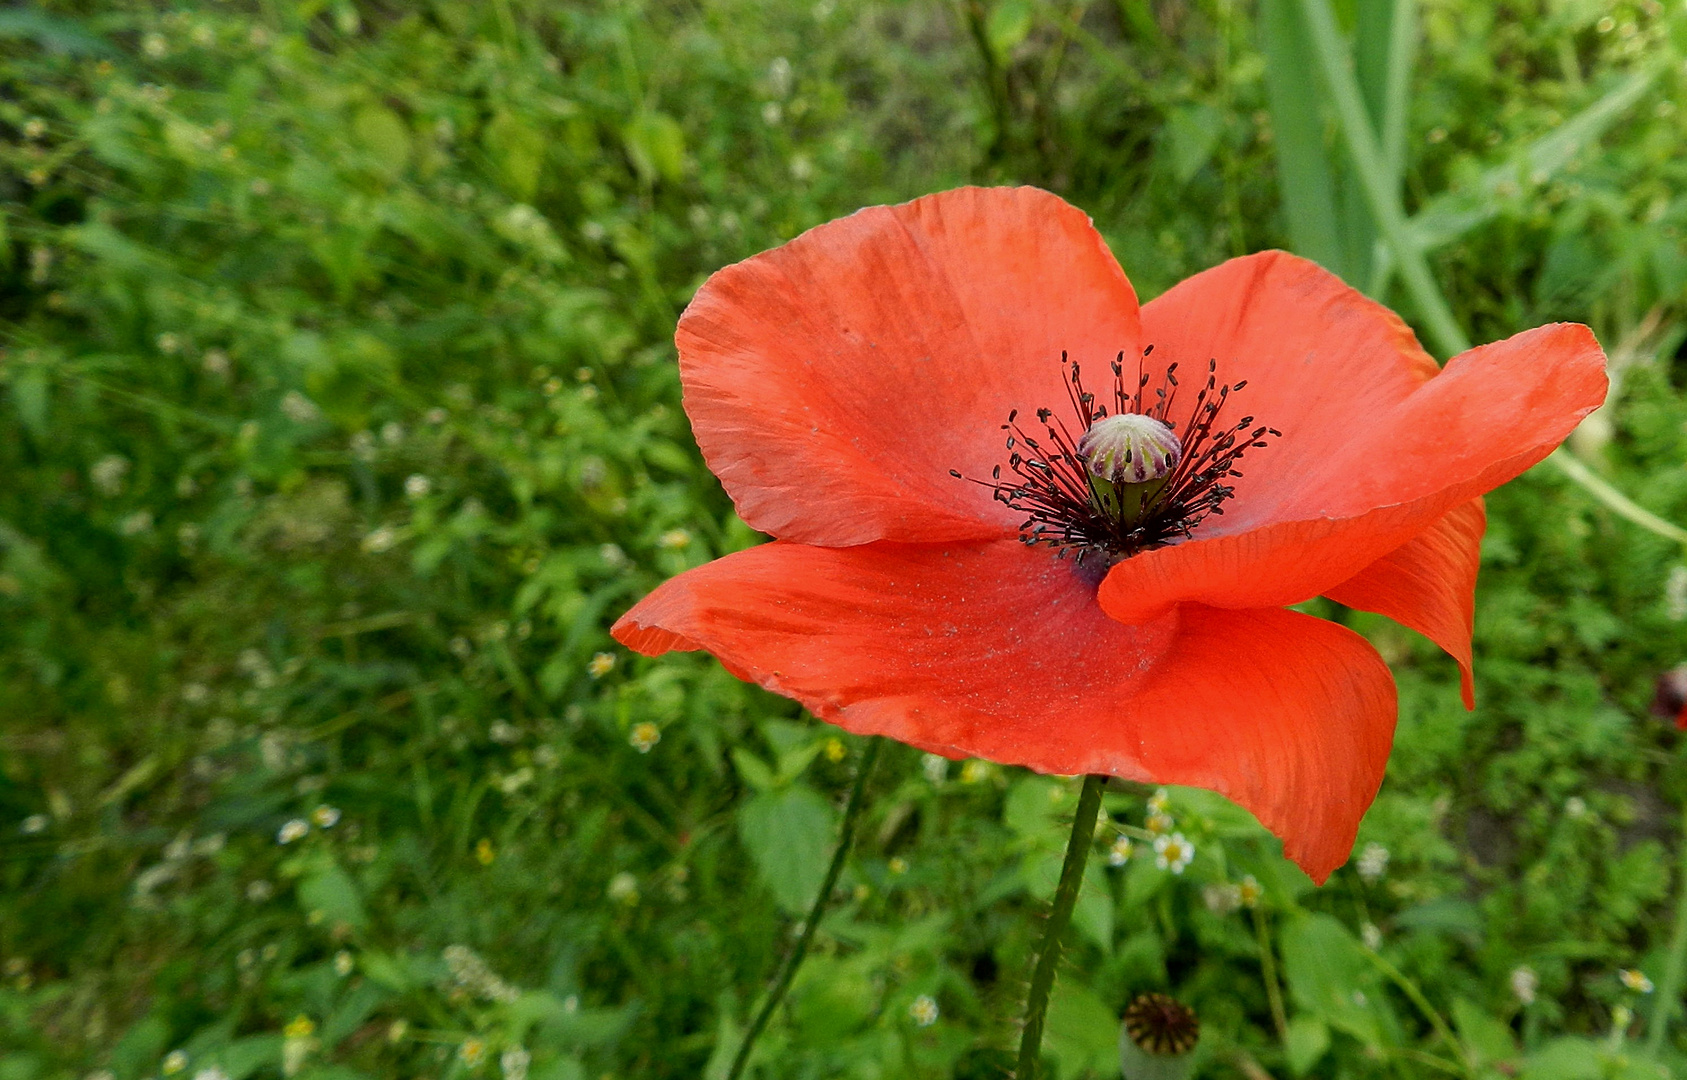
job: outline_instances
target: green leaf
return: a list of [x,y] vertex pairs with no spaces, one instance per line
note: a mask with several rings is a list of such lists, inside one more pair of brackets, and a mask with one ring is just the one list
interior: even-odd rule
[[1520,1073],[1521,1080],[1597,1080],[1604,1075],[1603,1059],[1597,1045],[1591,1040],[1573,1037],[1563,1037],[1554,1040],[1538,1051],[1524,1058]]
[[1280,937],[1284,973],[1296,1000],[1303,1009],[1372,1048],[1381,1050],[1387,1042],[1378,1009],[1380,989],[1375,969],[1363,951],[1363,947],[1337,919],[1320,913],[1299,915],[1287,922]]
[[1453,1000],[1451,1011],[1455,1027],[1470,1056],[1479,1066],[1512,1059],[1519,1052],[1511,1027],[1463,997]]
[[991,49],[999,59],[1005,62],[1014,48],[1024,41],[1032,27],[1034,8],[1031,0],[999,0],[990,13],[986,23],[986,35]]
[[1223,115],[1217,110],[1200,102],[1174,108],[1168,115],[1163,151],[1166,156],[1166,168],[1179,186],[1187,184],[1210,160],[1223,128]]
[[1331,1038],[1329,1027],[1323,1020],[1315,1016],[1300,1014],[1289,1021],[1284,1038],[1285,1052],[1290,1071],[1296,1077],[1304,1076],[1324,1055],[1329,1049]]
[[642,112],[626,125],[623,136],[628,155],[640,177],[645,183],[653,183],[659,179],[675,183],[684,177],[685,147],[683,130],[675,119],[662,112]]
[[1059,1062],[1062,1077],[1077,1077],[1090,1070],[1102,1076],[1118,1074],[1118,1043],[1120,1024],[1118,1016],[1092,991],[1068,978],[1057,983],[1050,1000],[1045,1030],[1046,1046]]
[[756,755],[741,747],[735,747],[731,752],[731,758],[741,778],[755,790],[765,792],[779,785],[772,769]]
[[354,930],[364,929],[367,924],[367,914],[357,889],[349,875],[334,862],[326,862],[302,878],[297,888],[297,897],[301,908],[311,920],[320,919],[328,928],[344,925]]
[[739,835],[762,877],[781,907],[792,914],[805,913],[821,885],[830,858],[834,827],[832,810],[818,794],[802,784],[757,794],[741,806],[738,813]]
[[499,167],[507,188],[512,195],[521,202],[531,202],[537,189],[545,154],[545,142],[541,134],[512,113],[499,112],[487,126],[484,136],[487,149]]
[[377,104],[370,104],[358,110],[352,122],[352,132],[356,140],[368,157],[381,171],[390,176],[400,174],[408,164],[411,152],[409,131],[404,123],[392,110]]

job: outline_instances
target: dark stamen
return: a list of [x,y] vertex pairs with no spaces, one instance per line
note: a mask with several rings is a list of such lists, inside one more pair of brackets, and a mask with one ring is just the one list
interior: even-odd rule
[[1221,417],[1233,393],[1246,387],[1245,379],[1232,385],[1218,383],[1216,359],[1211,359],[1180,437],[1182,455],[1157,493],[1143,498],[1141,513],[1127,516],[1116,511],[1125,502],[1122,481],[1117,499],[1105,500],[1097,495],[1078,447],[1092,425],[1112,414],[1137,413],[1167,424],[1180,386],[1177,362],[1168,365],[1144,409],[1144,393],[1152,379],[1142,366],[1154,349],[1151,345],[1141,352],[1134,382],[1127,394],[1123,352],[1109,364],[1114,383],[1111,410],[1083,385],[1080,365],[1063,352],[1068,402],[1080,426],[1076,435],[1052,409],[1040,408],[1033,413],[1047,435],[1041,442],[1018,425],[1019,409],[1010,412],[1006,423],[1009,479],[1003,480],[1001,466],[994,467],[990,481],[974,480],[950,469],[951,475],[989,487],[995,500],[1026,515],[1020,530],[1022,543],[1052,545],[1061,559],[1070,551],[1079,563],[1087,556],[1125,557],[1187,538],[1207,515],[1223,515],[1222,505],[1236,490],[1224,481],[1242,477],[1236,466],[1248,449],[1267,446],[1265,438],[1282,436],[1275,428],[1256,425],[1253,415],[1220,425]]

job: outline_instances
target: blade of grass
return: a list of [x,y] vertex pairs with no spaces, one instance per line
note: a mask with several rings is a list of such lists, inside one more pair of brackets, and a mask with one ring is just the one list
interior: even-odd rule
[[1266,83],[1280,187],[1291,243],[1297,252],[1331,269],[1341,270],[1343,247],[1337,220],[1330,210],[1336,204],[1334,179],[1324,146],[1324,131],[1316,79],[1306,77],[1315,63],[1295,0],[1262,0],[1259,12],[1261,42],[1266,58]]

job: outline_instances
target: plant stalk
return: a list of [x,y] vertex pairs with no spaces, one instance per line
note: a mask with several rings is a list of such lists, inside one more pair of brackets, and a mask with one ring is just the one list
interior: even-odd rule
[[1263,907],[1257,904],[1252,910],[1252,917],[1261,958],[1262,975],[1274,1024],[1279,1040],[1287,1042],[1287,1025],[1286,1012],[1271,939]]
[[865,788],[883,742],[879,737],[870,737],[863,748],[840,828],[838,843],[824,879],[795,944],[786,958],[763,1003],[745,1033],[727,1076],[727,1080],[738,1080],[746,1067],[756,1041],[787,992],[796,972],[803,962],[847,859],[856,827],[865,803]]
[[1666,967],[1658,987],[1648,1028],[1645,1052],[1647,1058],[1656,1059],[1663,1047],[1670,1022],[1680,1003],[1684,981],[1687,977],[1687,811],[1683,811],[1680,878],[1677,883],[1678,896],[1677,907]]
[[1035,1080],[1040,1062],[1040,1046],[1050,997],[1062,949],[1062,938],[1070,922],[1093,841],[1105,776],[1091,775],[1085,778],[1076,811],[1059,881],[1052,903],[1028,997],[1015,1080]]

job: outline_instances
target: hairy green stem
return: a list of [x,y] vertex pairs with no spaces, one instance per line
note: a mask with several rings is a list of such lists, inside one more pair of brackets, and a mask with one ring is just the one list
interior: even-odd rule
[[1684,982],[1687,977],[1687,811],[1683,811],[1680,878],[1677,883],[1678,896],[1675,920],[1665,969],[1656,994],[1645,1045],[1646,1057],[1655,1059],[1663,1048],[1669,1024],[1680,1003]]
[[737,1080],[745,1069],[756,1041],[785,995],[813,940],[819,923],[845,864],[865,801],[864,794],[868,778],[876,761],[882,742],[878,737],[870,737],[863,749],[843,817],[837,846],[820,889],[814,900],[796,943],[786,958],[762,1005],[746,1031],[727,1076],[727,1080]]
[[1040,1046],[1049,1001],[1062,949],[1062,937],[1070,922],[1093,841],[1105,776],[1091,775],[1084,780],[1057,888],[1052,903],[1028,997],[1015,1080],[1035,1080],[1038,1071]]

